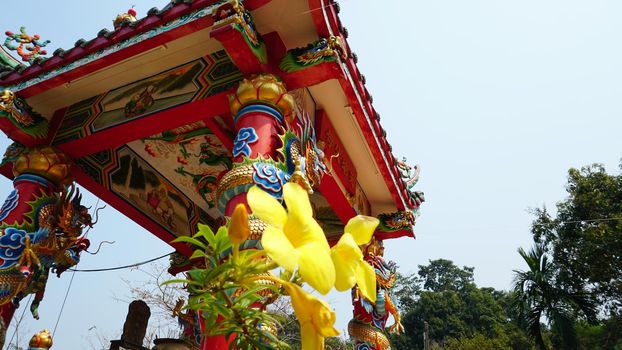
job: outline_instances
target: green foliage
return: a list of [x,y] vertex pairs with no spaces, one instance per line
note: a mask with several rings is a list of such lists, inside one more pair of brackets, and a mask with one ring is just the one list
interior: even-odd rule
[[400,276],[397,283],[396,294],[403,317],[402,322],[407,330],[405,334],[391,337],[393,348],[399,350],[423,349],[425,322],[428,324],[431,347],[458,349],[532,349],[529,340],[512,320],[510,305],[510,297],[508,293],[488,288],[479,288],[474,284],[473,268],[467,267],[459,268],[449,260],[437,259],[424,266],[419,266],[418,275]]
[[[622,249],[622,175],[607,174],[603,165],[594,164],[580,169],[570,169],[566,187],[569,197],[557,203],[555,216],[544,208],[535,211],[536,218],[532,226],[535,245],[529,252],[519,250],[529,269],[515,272],[515,307],[519,322],[534,339],[540,349],[554,348],[559,349],[612,349],[617,346],[620,338],[619,318],[622,302],[622,257],[619,253]],[[606,318],[597,323],[595,318],[599,315]],[[547,322],[548,329],[542,325],[543,320]]]
[[557,213],[554,217],[544,208],[535,211],[536,217],[532,229],[536,242],[541,242],[549,249],[556,268],[557,283],[565,289],[580,291],[585,287],[598,298],[600,306],[610,315],[619,314],[622,309],[622,250],[622,175],[607,174],[603,165],[596,164],[579,169],[569,169],[567,186],[568,198],[557,204]]
[[579,322],[577,329],[578,347],[579,349],[602,350],[609,349],[618,350],[622,350],[622,318],[618,317],[612,317],[595,324],[590,324],[586,322]]
[[467,267],[459,268],[458,266],[454,265],[452,261],[443,259],[432,260],[428,266],[419,266],[418,274],[422,280],[423,288],[429,291],[436,292],[451,290],[456,291],[462,290],[468,286],[473,285],[474,281],[473,273],[474,269],[473,267]]
[[536,244],[528,253],[519,248],[519,253],[529,267],[527,271],[515,271],[514,293],[515,299],[514,306],[521,324],[527,332],[534,340],[538,349],[547,349],[542,332],[542,318],[545,316],[558,338],[556,342],[559,347],[565,349],[575,349],[577,341],[576,331],[574,326],[579,312],[589,319],[594,319],[596,314],[596,304],[589,294],[582,290],[578,291],[565,289],[556,283],[556,270],[552,261],[546,253],[543,244]]
[[257,276],[264,275],[277,266],[265,260],[263,251],[253,250],[238,251],[238,247],[232,245],[226,227],[221,227],[215,235],[208,226],[200,225],[198,233],[192,237],[182,236],[173,241],[188,243],[196,248],[191,259],[202,259],[206,268],[197,268],[187,272],[187,279],[172,280],[165,283],[183,283],[187,285],[190,296],[187,308],[200,311],[203,317],[208,332],[207,336],[224,335],[230,340],[230,349],[288,349],[288,345],[278,340],[268,329],[277,327],[283,318],[278,315],[264,310],[262,306],[268,303],[270,299],[281,294],[281,289],[274,285],[259,282]]
[[472,337],[461,337],[457,339],[451,339],[446,342],[444,348],[446,350],[511,350],[512,348],[508,346],[507,342],[502,338],[490,338],[481,334],[477,333]]

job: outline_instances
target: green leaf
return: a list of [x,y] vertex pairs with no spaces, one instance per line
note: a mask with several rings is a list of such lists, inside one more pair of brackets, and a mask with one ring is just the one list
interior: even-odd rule
[[206,251],[200,250],[195,250],[191,256],[190,259],[191,260],[202,258],[209,258],[209,256],[204,252]]
[[188,243],[195,246],[202,248],[203,250],[207,250],[208,248],[209,247],[199,240],[195,238],[187,236],[180,236],[173,240],[172,243]]
[[210,246],[215,246],[215,236],[213,232],[209,226],[199,223],[198,226],[198,231],[195,237],[204,237]]

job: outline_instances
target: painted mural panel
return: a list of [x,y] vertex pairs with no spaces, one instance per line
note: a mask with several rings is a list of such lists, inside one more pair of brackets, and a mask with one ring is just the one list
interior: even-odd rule
[[117,151],[118,161],[118,167],[110,173],[110,190],[125,200],[140,211],[174,234],[189,232],[193,231],[190,223],[193,210],[191,201],[148,163],[128,147],[122,147]]
[[220,213],[215,208],[215,195],[218,177],[231,168],[231,153],[203,122],[198,122],[174,129],[140,140],[134,141],[128,144],[130,148],[146,161],[156,168],[168,179],[184,192],[188,197],[214,217],[219,217]]
[[139,118],[146,115],[190,101],[201,86],[195,81],[198,74],[206,65],[200,60],[178,67],[157,75],[111,91],[106,96],[100,103],[101,112],[93,122],[91,129],[94,132]]

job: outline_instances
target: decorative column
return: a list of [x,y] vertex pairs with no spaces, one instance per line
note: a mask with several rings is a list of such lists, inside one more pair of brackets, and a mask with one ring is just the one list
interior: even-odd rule
[[0,314],[7,328],[21,299],[30,294],[36,294],[30,309],[34,317],[38,318],[37,308],[42,299],[50,268],[54,267],[58,275],[78,262],[80,252],[88,247],[89,241],[79,237],[82,233],[82,229],[93,224],[86,208],[80,204],[81,196],[73,186],[67,187],[72,181],[70,174],[71,161],[67,156],[51,147],[43,146],[30,149],[14,143],[7,150],[2,164],[12,163],[14,177],[14,188],[0,209]]
[[249,79],[244,79],[240,84],[235,94],[230,97],[231,112],[234,116],[234,124],[236,133],[233,150],[233,167],[219,182],[217,194],[219,208],[225,216],[230,216],[237,203],[246,203],[246,192],[255,184],[280,199],[282,192],[282,186],[290,179],[285,162],[285,155],[278,150],[283,147],[282,136],[285,130],[287,118],[291,118],[294,102],[293,97],[287,93],[285,86],[274,75],[262,74]]
[[[230,104],[236,133],[233,149],[233,168],[221,178],[218,186],[217,195],[219,209],[226,216],[231,216],[237,203],[244,203],[249,208],[246,196],[247,191],[253,186],[257,185],[277,198],[281,198],[283,185],[290,179],[283,151],[283,136],[287,124],[286,119],[291,117],[294,106],[294,98],[288,94],[284,84],[273,75],[261,74],[242,81],[234,95],[230,96]],[[256,249],[266,224],[250,215],[251,234],[248,241],[242,245],[241,249]],[[206,337],[201,344],[201,349],[228,349],[228,343],[224,336]],[[204,323],[200,322],[201,332],[205,335]]]
[[[371,241],[364,249],[364,259],[376,270],[377,296],[376,302],[372,303],[359,294],[357,285],[353,290],[352,298],[354,307],[353,318],[348,325],[348,333],[355,343],[355,350],[363,349],[384,350],[390,349],[390,344],[387,336],[388,332],[402,333],[403,329],[399,313],[393,302],[392,290],[396,280],[397,266],[394,262],[383,260],[384,250],[382,241],[374,236]],[[390,315],[394,317],[395,323],[389,327],[385,326]]]

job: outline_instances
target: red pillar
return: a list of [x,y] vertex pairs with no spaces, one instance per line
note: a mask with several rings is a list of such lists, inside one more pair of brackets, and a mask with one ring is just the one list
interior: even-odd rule
[[[231,216],[235,207],[239,203],[247,204],[246,193],[254,184],[267,189],[278,198],[287,177],[289,176],[265,160],[281,161],[277,153],[278,148],[282,146],[279,136],[282,132],[286,120],[290,115],[294,104],[292,96],[288,94],[284,85],[273,75],[263,74],[242,81],[235,94],[230,97],[231,111],[234,116],[234,123],[236,134],[233,150],[233,167],[220,181],[218,189],[218,199],[219,207],[225,216]],[[228,343],[224,336],[205,337],[201,345],[202,350],[213,350],[228,349]],[[261,235],[260,231],[251,232],[250,241],[258,241]],[[201,321],[201,332],[206,333]]]

